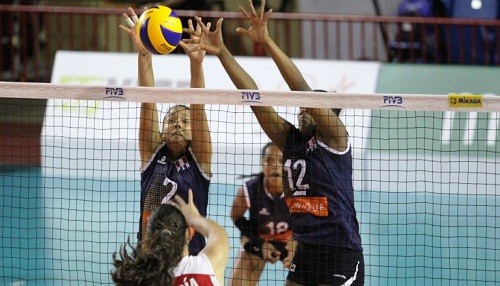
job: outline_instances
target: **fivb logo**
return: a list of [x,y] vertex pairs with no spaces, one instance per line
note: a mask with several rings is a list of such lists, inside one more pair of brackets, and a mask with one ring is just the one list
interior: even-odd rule
[[242,101],[245,102],[260,102],[261,97],[259,92],[258,92],[245,91],[241,92],[242,97]]
[[403,97],[399,96],[383,96],[383,106],[381,107],[404,107],[403,104]]
[[124,91],[124,89],[119,87],[105,87],[105,94],[106,94],[105,98],[118,98],[123,99]]

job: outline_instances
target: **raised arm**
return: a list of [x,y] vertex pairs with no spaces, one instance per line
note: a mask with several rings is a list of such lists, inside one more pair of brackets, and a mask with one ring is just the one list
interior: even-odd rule
[[[202,28],[201,33],[192,29],[186,29],[185,31],[199,38],[184,41],[193,45],[189,52],[193,52],[202,49],[209,53],[217,56],[232,81],[238,89],[258,90],[257,84],[235,59],[223,42],[222,31],[222,18],[217,21],[216,31],[210,32],[210,22],[205,26],[199,17],[195,17],[199,26]],[[273,107],[252,106],[252,109],[264,131],[275,144],[280,148],[283,148],[286,136],[286,132],[289,125],[287,121],[280,117]]]
[[241,5],[239,8],[244,17],[250,22],[251,26],[247,29],[239,27],[236,29],[237,33],[244,35],[262,46],[275,62],[284,79],[287,83],[291,90],[302,91],[311,91],[311,89],[296,66],[280,48],[276,44],[273,39],[269,36],[267,27],[268,21],[272,14],[272,8],[267,12],[264,11],[266,2],[265,0],[262,1],[258,12],[256,11],[252,0],[248,0],[248,4],[251,10],[249,13]]
[[[190,108],[192,136],[191,147],[196,156],[197,159],[203,170],[210,176],[212,175],[211,169],[212,151],[212,144],[210,131],[206,113],[203,104],[191,104]],[[190,59],[190,69],[191,75],[190,88],[205,88],[205,80],[203,66],[203,62],[206,52],[203,50],[189,52],[191,45],[181,42],[180,44]],[[191,19],[188,22],[189,29],[194,30]],[[196,31],[200,32],[201,28],[198,24]],[[191,35],[191,39],[196,39],[196,36]]]
[[194,228],[198,232],[202,234],[207,239],[207,243],[201,252],[205,254],[209,259],[219,282],[223,283],[224,279],[224,271],[228,260],[229,248],[228,235],[224,228],[214,221],[201,215],[193,202],[193,195],[191,189],[189,191],[187,204],[178,194],[175,198],[175,203],[169,202],[177,206],[181,211],[186,219],[188,225]]
[[[139,149],[141,160],[141,166],[145,166],[158,146],[162,142],[160,134],[158,113],[157,108],[155,103],[147,103],[143,102],[141,104],[139,124]],[[151,87],[154,86],[154,77],[152,61],[152,55],[143,46],[135,32],[135,28],[138,18],[134,10],[129,7],[128,9],[128,13],[124,13],[123,15],[129,27],[122,25],[118,26],[127,33],[128,33],[138,52],[138,80],[139,86]]]
[[[260,44],[272,58],[290,89],[293,91],[313,91],[297,67],[293,62],[277,45],[269,35],[267,26],[268,20],[272,14],[272,9],[265,13],[265,0],[262,0],[258,14],[254,7],[252,0],[248,0],[248,4],[252,11],[248,12],[242,7],[238,7],[246,19],[250,21],[251,25],[250,29],[237,28],[237,32],[248,37],[253,41]],[[317,135],[320,139],[331,147],[340,151],[344,151],[348,145],[346,128],[338,116],[329,108],[307,108],[307,110],[314,119],[320,132]]]

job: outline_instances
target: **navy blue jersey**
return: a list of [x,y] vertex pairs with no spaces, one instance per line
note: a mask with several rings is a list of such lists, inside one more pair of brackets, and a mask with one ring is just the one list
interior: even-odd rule
[[[193,193],[193,200],[201,215],[206,216],[207,212],[210,177],[201,169],[191,148],[180,158],[174,161],[169,160],[167,155],[168,147],[164,142],[158,148],[147,165],[141,171],[141,212],[139,234],[139,240],[145,239],[146,229],[150,214],[160,204],[169,200],[175,195],[180,195],[183,199],[187,201],[189,188]],[[195,255],[205,247],[205,239],[201,234],[196,233],[189,246],[191,255]]]
[[283,194],[279,197],[275,197],[266,190],[264,186],[264,174],[261,173],[248,181],[246,181],[243,189],[249,209],[249,219],[252,225],[258,225],[258,233],[252,233],[252,237],[259,237],[267,241],[286,242],[292,238],[292,234],[289,225],[290,214]]
[[286,140],[285,149],[283,153],[283,184],[291,217],[291,226],[293,230],[295,239],[301,242],[319,245],[329,245],[362,251],[358,222],[354,205],[354,194],[352,182],[352,157],[350,145],[345,152],[339,152],[329,147],[324,143],[317,140],[315,136],[303,136],[297,128],[290,126],[290,130]]

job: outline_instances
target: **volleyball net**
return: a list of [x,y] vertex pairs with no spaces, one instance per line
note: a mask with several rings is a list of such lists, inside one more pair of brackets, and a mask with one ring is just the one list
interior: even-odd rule
[[[420,285],[429,284],[452,285],[493,285],[500,282],[500,244],[500,200],[499,125],[500,97],[493,95],[463,95],[284,92],[280,91],[171,88],[150,88],[112,85],[92,86],[63,84],[23,83],[0,82],[0,97],[15,102],[5,107],[4,114],[32,105],[25,113],[27,120],[36,114],[34,104],[44,105],[44,122],[41,134],[41,168],[2,165],[1,181],[1,282],[6,285],[69,284],[110,284],[111,256],[128,238],[135,240],[138,229],[140,190],[140,163],[137,138],[140,102],[158,102],[160,119],[173,104],[204,103],[206,108],[213,144],[212,177],[208,215],[224,226],[230,237],[230,259],[226,272],[227,280],[240,248],[239,233],[228,216],[236,191],[245,181],[239,177],[261,171],[261,147],[270,140],[262,131],[250,109],[251,105],[275,106],[283,117],[295,124],[297,107],[319,107],[342,108],[341,118],[347,127],[353,150],[353,176],[355,200],[365,257],[367,285]],[[280,263],[266,266],[260,285],[282,284],[287,274]],[[7,139],[0,148],[5,156],[12,147]]]

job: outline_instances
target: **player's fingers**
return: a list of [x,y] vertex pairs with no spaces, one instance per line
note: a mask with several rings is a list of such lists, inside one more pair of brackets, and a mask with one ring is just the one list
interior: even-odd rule
[[237,29],[236,27],[236,32],[239,34],[244,35],[248,35],[248,30],[240,27],[238,27]]
[[285,269],[289,269],[291,265],[291,261],[286,259],[283,261],[283,264]]
[[276,250],[272,252],[272,256],[275,261],[277,261],[281,256],[281,251],[277,250]]
[[179,42],[179,44],[187,54],[189,52],[188,45],[189,44],[186,44],[183,40]]
[[135,24],[134,23],[130,18],[131,17],[126,16],[128,17],[125,17],[125,21],[126,21],[130,28],[134,27]]
[[200,34],[201,34],[202,29],[200,25],[198,24],[197,23],[195,31]]
[[263,17],[264,13],[265,6],[266,2],[265,0],[262,0],[260,5],[259,12],[260,17]]
[[223,21],[225,19],[221,18],[217,21],[216,26],[216,30],[218,30],[216,31],[221,30]]
[[128,7],[128,10],[127,8],[129,15],[130,13],[130,17],[131,17],[136,14],[135,13],[135,12],[133,8],[132,7]]
[[193,204],[194,206],[193,194],[192,189],[189,189],[188,194],[188,202],[189,204]]
[[127,27],[125,27],[125,26],[120,24],[119,27],[120,29],[128,33],[129,33],[131,29]]
[[273,10],[274,9],[271,9],[267,11],[265,15],[264,19],[267,20],[271,17]]
[[131,8],[130,11],[131,9],[131,17],[135,24],[138,20],[138,17],[134,10],[134,9]]
[[182,197],[178,195],[175,195],[174,199],[175,203],[180,207],[184,207],[182,206],[186,205],[186,203]]
[[186,42],[185,44],[182,40],[180,43],[179,41],[179,44],[186,54],[191,54],[189,53],[195,52],[193,47],[190,47]]
[[249,18],[249,14],[240,4],[238,7],[241,12],[244,16],[245,18]]
[[[182,39],[182,43],[183,42],[187,44],[193,44],[195,43],[195,39],[191,38],[189,39],[185,38],[187,39]],[[188,32],[189,34],[189,30],[185,29],[183,29],[184,32]]]
[[195,21],[196,19],[197,25],[199,25],[201,29],[201,30],[205,30],[206,29],[206,25],[203,23],[201,18],[197,16],[195,16]]
[[165,203],[171,205],[177,208],[178,209],[180,209],[180,207],[175,201],[171,199],[172,200],[169,200]]
[[254,6],[252,0],[248,0],[249,5],[251,8],[252,15],[256,15],[256,11]]
[[188,22],[188,27],[190,30],[194,30],[192,19],[189,19]]

